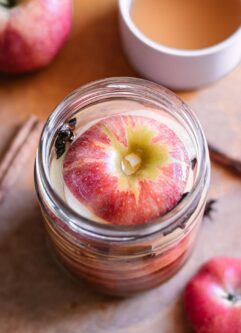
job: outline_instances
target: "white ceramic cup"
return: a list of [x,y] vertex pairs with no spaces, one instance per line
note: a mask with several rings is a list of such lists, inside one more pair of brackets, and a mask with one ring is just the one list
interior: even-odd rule
[[130,13],[132,0],[119,0],[120,28],[121,35],[125,52],[130,62],[133,66],[142,76],[157,82],[170,88],[178,90],[185,90],[194,89],[217,80],[232,70],[239,62],[241,58],[241,27],[235,32],[222,42],[214,45],[210,47],[197,50],[186,50],[171,48],[157,43],[153,41],[146,36],[137,28],[132,20]]

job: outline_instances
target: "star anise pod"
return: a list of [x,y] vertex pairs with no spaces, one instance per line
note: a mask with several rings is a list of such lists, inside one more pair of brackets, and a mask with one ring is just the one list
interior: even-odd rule
[[59,130],[55,142],[55,148],[57,159],[58,159],[65,153],[66,147],[66,143],[68,142],[72,142],[74,138],[74,133],[73,131],[76,125],[76,118],[73,118],[68,121],[68,122],[63,124]]
[[206,206],[204,212],[204,217],[208,217],[206,218],[212,219],[212,215],[213,211],[215,211],[214,205],[216,204],[217,200],[215,199],[211,199],[207,201]]

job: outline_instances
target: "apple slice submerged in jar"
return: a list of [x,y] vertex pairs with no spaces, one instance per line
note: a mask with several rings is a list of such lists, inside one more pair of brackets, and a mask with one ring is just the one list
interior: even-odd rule
[[158,121],[144,116],[125,115],[117,115],[102,119],[79,135],[69,148],[64,157],[63,166],[63,175],[66,201],[71,207],[73,198],[101,220],[116,225],[132,225],[145,223],[165,214],[176,206],[182,197],[186,187],[190,165],[190,161],[185,146],[172,129]]

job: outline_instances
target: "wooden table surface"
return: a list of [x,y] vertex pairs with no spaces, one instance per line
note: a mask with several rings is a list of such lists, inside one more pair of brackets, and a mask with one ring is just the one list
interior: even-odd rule
[[[153,290],[129,299],[122,300],[114,299],[97,294],[83,284],[72,280],[63,274],[53,261],[48,251],[41,221],[41,216],[35,197],[33,182],[33,155],[27,164],[13,189],[9,192],[0,208],[0,333],[7,333],[62,333],[110,333],[140,333],[148,331],[154,333],[174,333],[191,332],[182,305],[181,294],[186,282],[202,263],[209,258],[218,255],[241,256],[241,231],[240,224],[241,208],[240,204],[241,190],[241,180],[216,165],[213,166],[212,183],[210,196],[219,199],[213,217],[213,221],[205,220],[193,255],[183,270],[167,283]],[[121,47],[118,31],[116,0],[75,0],[74,28],[70,39],[56,60],[47,68],[35,73],[16,77],[0,77],[0,154],[2,155],[17,126],[32,112],[44,120],[64,96],[79,86],[92,80],[112,76],[137,76],[126,60]],[[178,93],[194,107],[203,125],[209,140],[232,155],[241,158],[241,100],[240,96],[241,78],[240,65],[232,74],[211,86],[195,92]]]

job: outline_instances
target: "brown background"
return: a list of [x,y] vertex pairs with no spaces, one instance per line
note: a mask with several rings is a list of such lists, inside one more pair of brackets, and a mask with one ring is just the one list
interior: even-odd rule
[[[240,203],[241,191],[240,180],[216,165],[213,166],[213,174],[210,197],[219,198],[212,221],[204,220],[197,247],[191,259],[182,271],[165,285],[130,299],[123,300],[113,299],[97,294],[83,284],[72,280],[63,274],[53,261],[48,251],[41,222],[41,217],[35,198],[32,173],[33,157],[22,172],[16,185],[7,195],[0,208],[0,333],[32,332],[59,333],[102,333],[143,333],[148,331],[154,333],[174,333],[191,332],[182,308],[181,295],[185,283],[205,259],[218,255],[241,256],[241,208]],[[17,127],[31,112],[36,114],[44,120],[60,100],[72,90],[89,81],[110,76],[137,76],[128,64],[123,54],[118,34],[116,0],[75,0],[74,28],[70,39],[61,53],[49,67],[36,73],[17,77],[0,77],[0,151],[2,155]],[[232,74],[213,85],[196,92],[180,93],[195,109],[204,127],[209,141],[236,157],[241,157],[241,100],[240,96],[241,78],[240,65]]]

